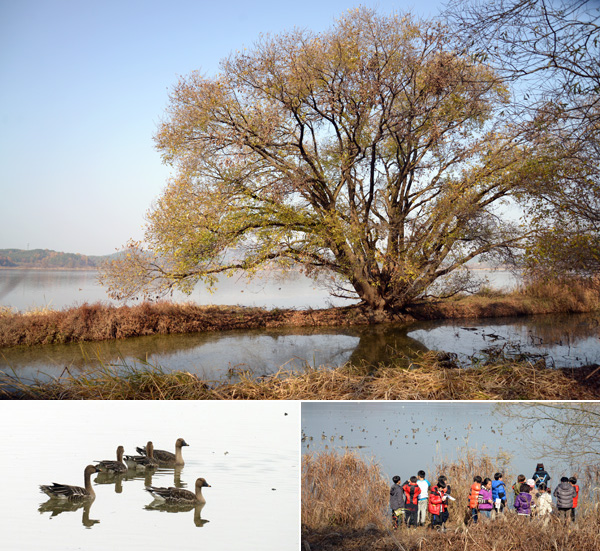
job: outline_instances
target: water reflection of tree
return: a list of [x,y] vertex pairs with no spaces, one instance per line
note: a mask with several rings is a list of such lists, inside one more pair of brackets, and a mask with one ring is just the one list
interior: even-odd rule
[[90,511],[94,500],[75,501],[51,498],[46,502],[41,504],[38,510],[41,514],[48,512],[51,512],[51,518],[65,512],[74,512],[82,508],[82,523],[86,528],[90,528],[101,521],[100,520],[90,519]]
[[529,318],[526,325],[530,340],[530,344],[538,346],[553,346],[557,345],[566,346],[571,346],[575,344],[579,341],[594,336],[598,336],[600,328],[600,316],[596,314],[573,314],[569,315],[545,316]]
[[345,332],[345,334],[353,334],[360,337],[360,339],[349,360],[350,364],[358,366],[364,365],[372,367],[382,364],[388,365],[392,363],[402,365],[403,361],[408,364],[407,357],[416,352],[427,352],[428,348],[421,342],[408,336],[407,332],[412,328],[409,326],[384,325],[376,325]]

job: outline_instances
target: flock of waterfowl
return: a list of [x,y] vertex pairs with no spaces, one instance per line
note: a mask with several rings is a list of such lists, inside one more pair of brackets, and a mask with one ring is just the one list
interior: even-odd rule
[[[91,476],[98,472],[105,472],[118,474],[126,472],[130,469],[141,470],[151,470],[160,467],[180,467],[184,465],[181,447],[188,446],[183,438],[178,438],[175,444],[175,453],[163,450],[155,450],[151,440],[143,447],[136,447],[137,455],[124,455],[124,447],[120,445],[116,451],[117,460],[109,460],[95,461],[96,465],[87,465],[84,470],[84,487],[54,483],[50,485],[40,485],[40,489],[51,498],[64,500],[75,501],[93,500],[96,496],[91,481]],[[205,504],[206,500],[202,494],[202,487],[211,487],[204,478],[197,478],[195,485],[195,492],[180,488],[147,486],[145,489],[157,500],[172,504]]]

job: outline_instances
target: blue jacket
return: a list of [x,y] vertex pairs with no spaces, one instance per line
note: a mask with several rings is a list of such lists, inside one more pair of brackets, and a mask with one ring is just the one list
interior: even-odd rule
[[498,498],[505,501],[507,498],[506,487],[504,481],[500,480],[493,480],[492,483],[492,498],[494,501]]

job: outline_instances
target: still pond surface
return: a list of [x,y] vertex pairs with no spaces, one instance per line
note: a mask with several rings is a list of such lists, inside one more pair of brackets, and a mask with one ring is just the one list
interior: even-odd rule
[[[3,498],[0,502],[0,517],[2,521],[2,545],[4,549],[85,550],[126,549],[189,549],[278,551],[299,549],[299,407],[297,403],[236,402],[2,402],[0,408],[4,422],[0,431],[4,452],[0,457],[0,467],[3,473]],[[124,445],[126,454],[135,454],[135,447],[152,440],[156,448],[173,451],[177,437],[184,437],[190,447],[183,447],[185,466],[177,470],[161,468],[149,475],[132,473],[110,478],[100,472],[92,477],[96,498],[90,505],[79,507],[60,507],[39,490],[39,485],[55,482],[83,487],[83,469],[95,460],[114,459],[117,445]],[[183,487],[193,490],[197,477],[204,477],[212,487],[202,489],[207,503],[202,507],[166,511],[153,506],[153,497],[143,489],[146,485]]]

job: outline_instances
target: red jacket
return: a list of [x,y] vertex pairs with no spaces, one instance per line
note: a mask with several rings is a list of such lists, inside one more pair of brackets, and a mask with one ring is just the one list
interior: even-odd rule
[[572,486],[575,488],[576,492],[576,494],[574,498],[573,499],[573,508],[576,508],[578,503],[579,486],[576,484]]
[[403,488],[405,493],[406,499],[406,505],[409,506],[413,505],[415,506],[417,505],[418,495],[422,492],[416,483],[409,482],[409,483],[404,485]]
[[428,509],[430,513],[435,515],[439,515],[443,512],[447,511],[447,501],[443,501],[442,497],[446,495],[448,489],[444,488],[440,488],[436,485],[429,494],[429,498]]

